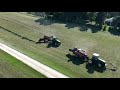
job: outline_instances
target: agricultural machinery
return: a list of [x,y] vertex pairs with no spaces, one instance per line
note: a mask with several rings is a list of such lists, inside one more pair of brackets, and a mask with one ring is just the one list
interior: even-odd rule
[[93,55],[90,63],[95,65],[96,66],[100,68],[103,67],[101,68],[105,68],[107,64],[106,65],[106,61],[101,59],[100,57],[99,59],[99,54],[95,53]]
[[69,51],[74,52],[72,53],[76,56],[74,57],[82,58],[83,60],[87,60],[89,64],[91,64],[100,68],[104,67],[103,68],[108,64],[105,63],[107,62],[99,58],[99,54],[95,53],[93,55],[91,59],[89,58],[87,52],[85,50],[76,48],[72,48],[74,49],[69,49]]
[[53,36],[44,36],[42,39],[41,37],[37,43],[36,41],[36,45],[38,43],[48,43],[55,46],[60,46],[61,44],[61,42],[57,37]]
[[85,50],[76,48],[72,49],[69,49],[69,51],[74,52],[72,53],[76,56],[74,57],[79,57],[84,60],[89,59],[87,54]]

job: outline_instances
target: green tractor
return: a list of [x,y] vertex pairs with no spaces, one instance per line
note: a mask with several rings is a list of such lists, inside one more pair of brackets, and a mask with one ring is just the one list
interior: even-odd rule
[[60,46],[61,45],[61,41],[57,38],[58,37],[52,36],[52,40],[50,41],[50,45],[51,44],[55,46]]
[[57,47],[61,45],[61,42],[57,37],[53,36],[45,36],[44,34],[44,37],[39,39],[37,43],[36,41],[36,44],[41,43],[49,43],[48,46],[56,46],[54,47],[58,46]]

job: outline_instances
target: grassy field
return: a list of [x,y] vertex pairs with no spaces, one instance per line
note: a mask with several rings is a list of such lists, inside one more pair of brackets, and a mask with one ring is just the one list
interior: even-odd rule
[[[47,65],[70,77],[75,78],[107,78],[114,77],[112,78],[120,77],[120,71],[118,70],[115,72],[108,70],[107,70],[102,73],[95,71],[91,74],[87,72],[86,63],[81,64],[79,61],[72,60],[68,63],[69,58],[66,57],[67,54],[71,52],[68,51],[69,48],[73,48],[75,45],[76,47],[85,49],[88,53],[90,57],[91,57],[94,52],[99,53],[101,58],[105,60],[110,63],[112,63],[118,67],[119,69],[120,67],[120,60],[119,62],[120,56],[120,38],[119,36],[115,36],[106,31],[105,32],[99,31],[95,33],[92,33],[90,29],[86,33],[85,31],[81,31],[81,27],[77,27],[71,28],[66,27],[66,24],[54,23],[50,22],[52,21],[45,20],[39,17],[33,17],[29,15],[23,14],[6,12],[6,13],[0,12],[0,26],[3,28],[0,28],[0,42],[4,43],[13,48],[27,55],[32,58],[37,60],[42,63]],[[35,44],[34,42],[38,41],[39,38],[44,36],[42,35],[54,35],[58,37],[60,39],[62,43],[60,47],[56,48],[50,47],[52,48],[46,48],[47,44]],[[26,37],[30,40],[21,39],[21,37],[20,36]],[[33,41],[28,41],[31,40]]]
[[5,52],[1,50],[0,51],[0,78],[45,78],[45,76],[44,76],[38,72],[34,70],[28,66],[24,64],[15,58],[11,56]]

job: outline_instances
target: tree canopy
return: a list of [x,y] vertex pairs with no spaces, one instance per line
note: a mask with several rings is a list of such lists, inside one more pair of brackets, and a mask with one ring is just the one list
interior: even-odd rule
[[[120,12],[27,12],[35,15],[42,15],[40,14],[44,15],[45,18],[55,20],[64,22],[68,22],[80,24],[87,21],[90,22],[95,22],[98,27],[99,25],[102,29],[102,27],[104,23],[105,19],[113,17],[120,16]],[[117,26],[115,25],[114,25],[115,27]]]

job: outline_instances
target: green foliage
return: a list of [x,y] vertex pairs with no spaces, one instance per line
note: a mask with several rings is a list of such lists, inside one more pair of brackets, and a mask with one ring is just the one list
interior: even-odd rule
[[87,18],[87,12],[45,12],[47,18],[51,18],[51,16],[53,20],[54,19],[66,22],[72,22],[79,23],[79,20],[83,19],[86,20]]
[[105,18],[106,14],[107,13],[101,12],[97,13],[99,12],[45,12],[45,13],[48,19],[49,18],[52,16],[52,19],[55,19],[60,20],[66,22],[72,22],[79,23],[79,20],[89,20],[91,23],[91,21],[95,21],[96,19],[96,23],[100,24],[100,26],[103,22]]
[[95,21],[96,21],[97,24],[102,24],[105,18],[115,17],[116,16],[120,15],[120,12],[27,12],[28,14],[41,15],[41,13],[44,13],[46,18],[54,19],[66,22],[70,22],[79,23],[80,20],[89,20],[90,22]]
[[95,21],[97,14],[96,12],[88,12],[88,18],[90,22]]
[[96,23],[100,25],[102,25],[105,19],[105,13],[103,12],[99,12],[97,15],[96,19]]
[[[95,21],[96,23],[96,25],[100,26],[101,29],[103,24],[104,24],[104,20],[107,18],[111,18],[109,17],[120,15],[120,13],[118,12],[45,12],[45,18],[53,19],[59,21],[65,22],[69,22],[81,24],[81,21],[86,21],[86,20],[90,22]],[[41,13],[42,12],[27,12],[33,14]]]
[[104,25],[103,30],[104,31],[106,31],[107,27],[107,25]]

